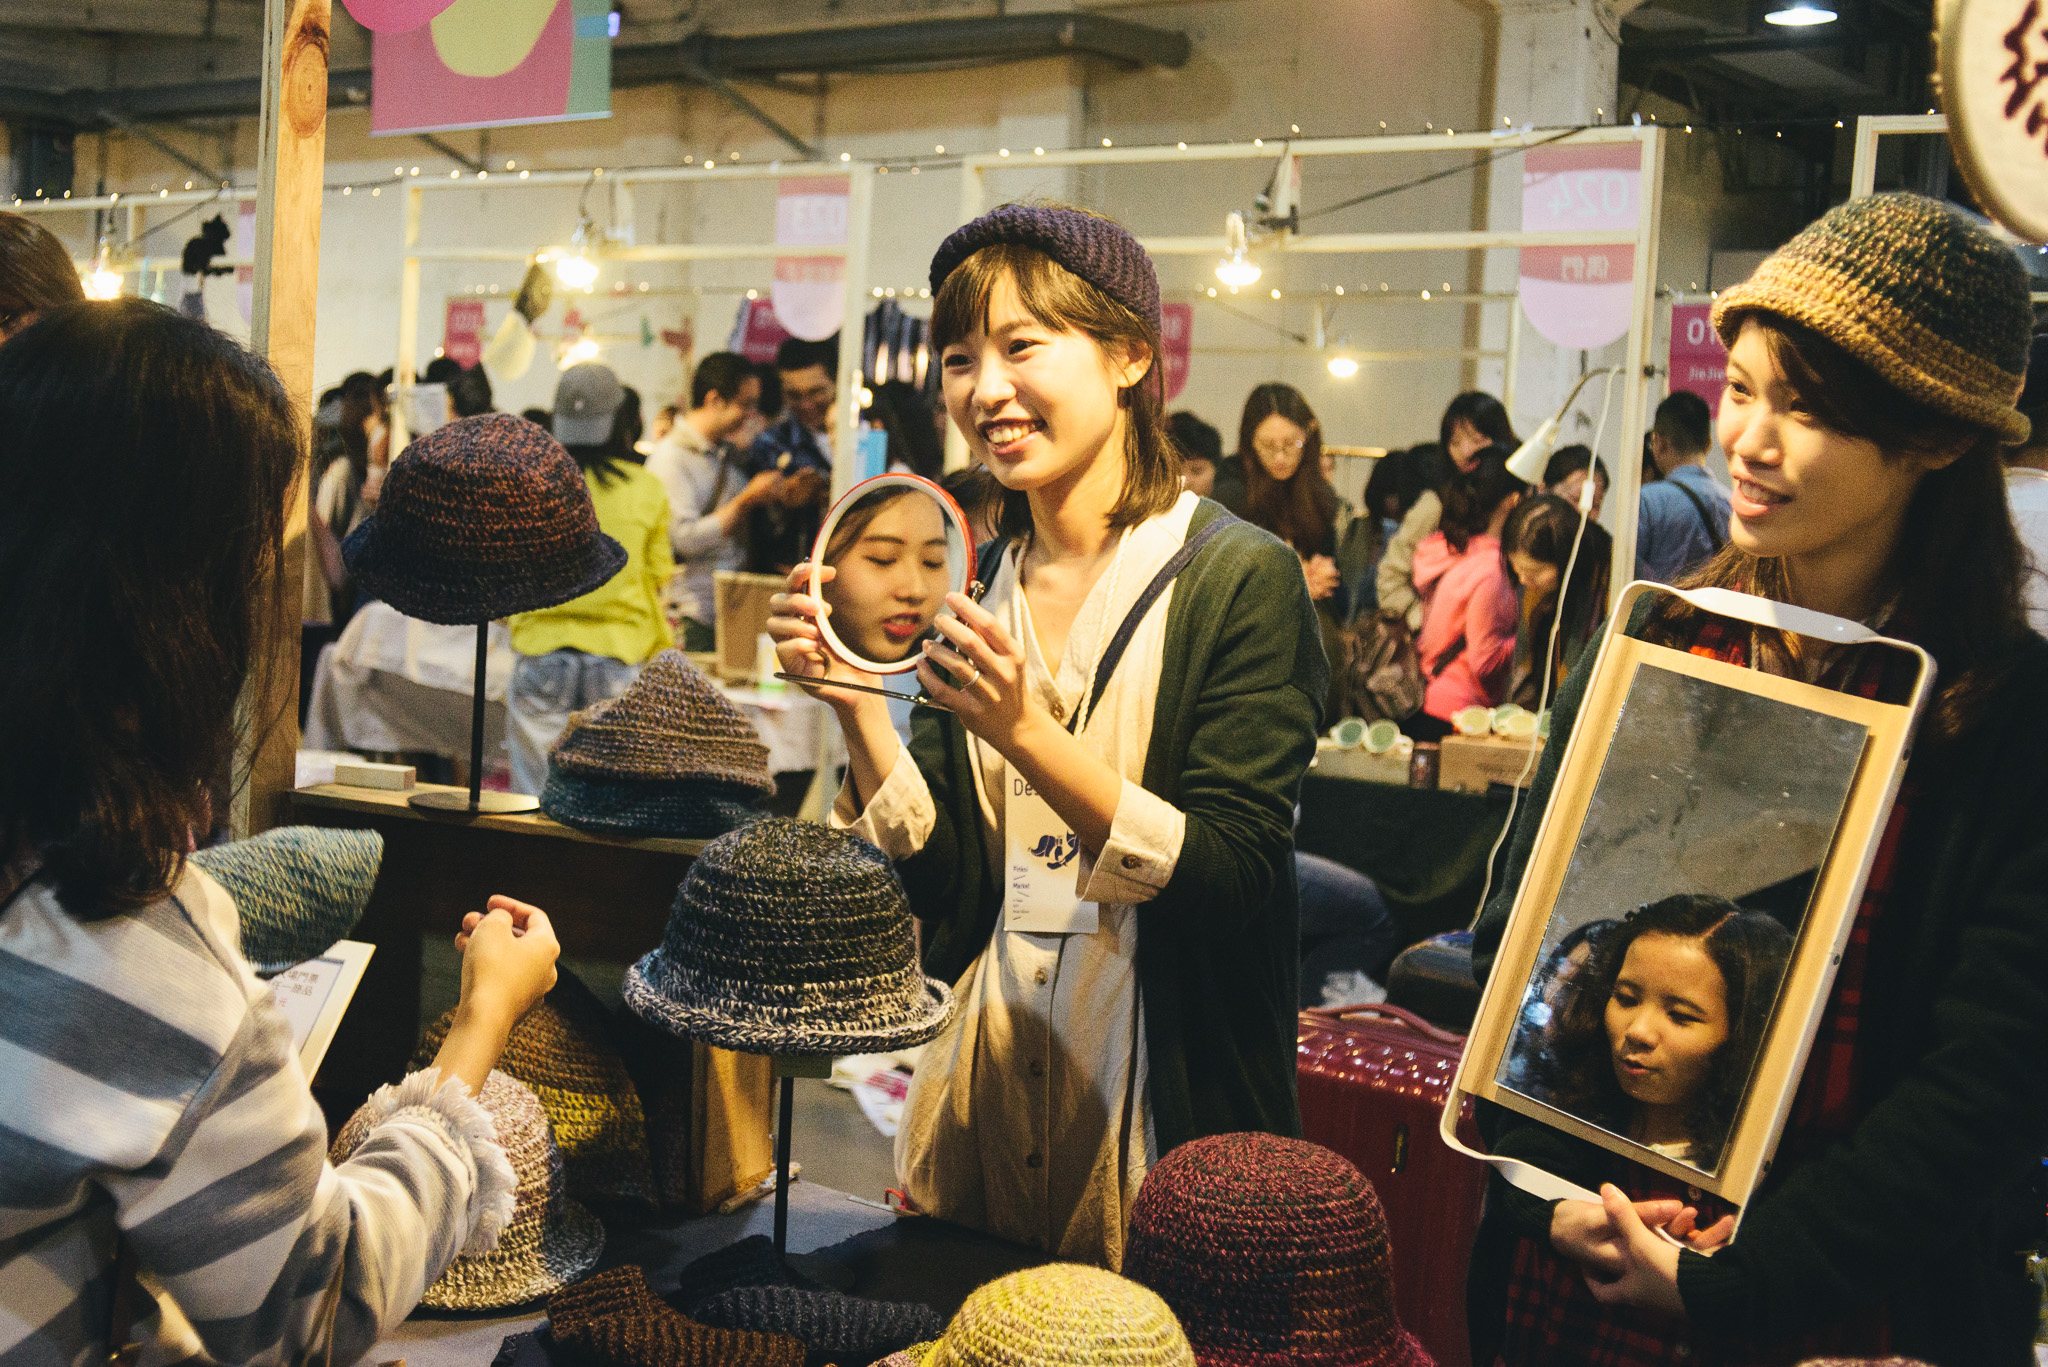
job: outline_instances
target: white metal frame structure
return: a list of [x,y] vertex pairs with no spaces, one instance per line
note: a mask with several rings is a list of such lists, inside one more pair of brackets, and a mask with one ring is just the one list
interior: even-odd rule
[[[835,426],[833,497],[851,486],[857,465],[862,350],[860,330],[870,303],[868,278],[875,167],[871,162],[841,162],[745,166],[666,167],[589,171],[533,171],[520,178],[479,183],[475,177],[414,182],[405,186],[398,345],[393,384],[400,389],[410,384],[416,372],[422,262],[528,262],[557,243],[531,249],[466,247],[424,248],[418,245],[426,195],[435,191],[516,190],[606,185],[618,202],[629,203],[632,185],[772,181],[794,178],[837,178],[849,184],[847,239],[843,246],[778,246],[770,242],[606,245],[598,255],[610,262],[768,261],[787,255],[841,257],[846,304],[836,381],[840,412]],[[393,425],[401,421],[402,405],[393,404]],[[403,432],[394,432],[394,446],[403,440]]]
[[[1620,433],[1624,434],[1613,493],[1616,503],[1613,582],[1615,595],[1633,576],[1641,463],[1628,458],[1628,435],[1645,430],[1652,365],[1649,349],[1655,334],[1657,249],[1661,225],[1664,130],[1655,126],[1586,127],[1559,141],[1556,130],[1523,129],[1490,133],[1291,140],[1283,147],[1238,143],[1048,151],[1027,156],[979,154],[962,158],[961,222],[971,221],[987,208],[986,172],[1053,166],[1090,167],[1243,160],[1266,161],[1395,153],[1489,152],[1540,145],[1636,144],[1642,157],[1637,221],[1633,231],[1546,232],[1494,229],[1421,232],[1285,234],[1258,244],[1261,255],[1394,253],[1545,246],[1631,246],[1635,247],[1630,328],[1627,335]],[[1223,256],[1227,242],[1219,235],[1148,237],[1142,242],[1153,255]],[[1521,309],[1513,305],[1506,387],[1512,393],[1519,349],[1513,336]],[[948,431],[948,465],[965,458],[958,432]]]
[[[181,271],[183,242],[177,242],[167,253],[138,254],[134,246],[148,231],[148,217],[151,210],[210,203],[233,204],[259,200],[259,191],[252,186],[202,190],[163,190],[152,192],[121,192],[86,197],[27,199],[4,206],[11,212],[29,215],[126,210],[126,232],[119,240],[125,254],[112,261],[109,268],[125,276],[133,273],[139,278],[138,292],[146,292],[149,274]],[[215,259],[215,266],[235,267],[254,266],[254,257],[223,256]],[[73,261],[83,272],[90,264],[90,257]]]
[[[1946,135],[1948,131],[1946,115],[1937,113],[1924,115],[1884,116],[1862,116],[1857,121],[1850,199],[1864,198],[1874,194],[1879,138],[1888,135]],[[2026,245],[2001,224],[1993,222],[1991,228],[1997,235],[2016,246]],[[2035,290],[2031,297],[2036,304],[2048,303],[2048,291]]]

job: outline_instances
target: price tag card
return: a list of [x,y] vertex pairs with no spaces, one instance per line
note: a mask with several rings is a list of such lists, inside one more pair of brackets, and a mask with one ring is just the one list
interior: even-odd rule
[[1005,928],[1013,932],[1037,934],[1091,934],[1098,929],[1098,905],[1076,899],[1080,846],[1078,837],[1024,779],[1012,772],[1008,776],[1009,789],[1005,796],[1006,860]]
[[275,1004],[288,1021],[306,1077],[313,1078],[334,1036],[341,1018],[354,994],[375,946],[342,939],[321,955],[294,966],[270,979]]

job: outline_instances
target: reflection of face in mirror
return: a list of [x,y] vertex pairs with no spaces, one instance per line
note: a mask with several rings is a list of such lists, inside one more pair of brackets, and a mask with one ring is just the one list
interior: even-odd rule
[[836,573],[821,591],[831,610],[831,625],[847,648],[866,659],[892,664],[907,659],[930,629],[951,586],[948,521],[937,501],[920,490],[895,484],[875,491],[849,506],[836,522],[823,559]]
[[[1533,1048],[1522,1090],[1549,1105],[1703,1170],[1714,1170],[1735,1119],[1792,949],[1792,936],[1778,920],[1713,896],[1680,894],[1640,908],[1622,922],[1608,921],[1584,942],[1587,952],[1576,972],[1553,972],[1543,997],[1552,1009]],[[1568,953],[1551,960],[1561,970],[1570,960]]]

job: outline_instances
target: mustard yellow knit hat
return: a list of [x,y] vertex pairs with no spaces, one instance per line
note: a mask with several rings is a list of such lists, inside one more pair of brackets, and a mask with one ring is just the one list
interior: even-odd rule
[[925,1367],[1196,1367],[1189,1343],[1173,1313],[1159,1296],[1131,1281],[1100,1269],[1074,1264],[1052,1264],[1011,1274],[981,1287],[968,1298],[925,1363]]
[[1832,341],[1907,396],[1942,413],[1983,427],[2014,443],[2027,439],[2029,422],[2015,407],[2026,373],[2033,313],[2026,274],[2014,250],[1959,211],[1930,197],[1892,192],[1851,201],[1828,212],[1764,261],[1747,281],[1718,295],[1711,314],[1721,341],[1732,347],[1743,313],[1763,310],[1801,323]]

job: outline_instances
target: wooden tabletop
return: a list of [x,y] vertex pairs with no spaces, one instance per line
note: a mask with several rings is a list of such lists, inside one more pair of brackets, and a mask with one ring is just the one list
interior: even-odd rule
[[696,856],[708,842],[700,839],[644,838],[615,837],[582,831],[558,822],[538,811],[507,814],[446,812],[412,807],[407,800],[414,792],[467,792],[467,788],[423,783],[410,790],[400,791],[327,783],[295,789],[291,797],[295,804],[351,811],[385,818],[400,817],[438,824],[457,825],[661,853]]

